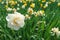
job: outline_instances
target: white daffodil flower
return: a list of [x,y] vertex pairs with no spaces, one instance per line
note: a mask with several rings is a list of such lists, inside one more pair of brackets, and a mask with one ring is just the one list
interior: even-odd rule
[[15,14],[8,14],[8,16],[6,16],[6,19],[8,23],[8,27],[15,30],[18,30],[23,27],[25,23],[24,22],[25,16],[20,13],[16,12],[13,13]]
[[52,31],[55,33],[59,32],[59,29],[54,27],[53,29],[52,27]]
[[59,28],[54,28],[56,27],[52,28],[52,33],[54,37],[55,33],[58,38],[60,37],[60,33]]
[[27,11],[27,13],[33,14],[33,9],[29,7]]
[[56,34],[59,39],[60,36],[60,31],[56,33]]
[[22,8],[25,9],[25,5],[22,5]]
[[12,11],[12,8],[7,8],[7,11]]

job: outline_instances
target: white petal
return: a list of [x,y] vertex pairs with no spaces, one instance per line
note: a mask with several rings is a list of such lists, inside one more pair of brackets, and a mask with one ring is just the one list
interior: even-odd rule
[[20,23],[20,27],[23,27],[25,23],[24,22],[24,21]]
[[13,24],[12,26],[10,22],[8,22],[8,26],[9,28],[13,28]]
[[8,27],[12,29],[13,30],[19,30],[20,28],[20,27],[13,25],[10,23],[8,23]]
[[13,29],[15,30],[19,30],[21,28],[18,26],[14,26]]
[[12,19],[13,19],[13,14],[8,14],[8,16],[6,16],[6,20],[9,21]]
[[9,16],[8,17],[7,15],[6,20],[9,21]]

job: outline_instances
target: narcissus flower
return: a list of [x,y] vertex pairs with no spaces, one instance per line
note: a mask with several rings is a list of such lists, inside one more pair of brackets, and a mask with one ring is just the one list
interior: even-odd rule
[[56,34],[59,39],[60,36],[60,31],[56,33]]
[[25,16],[26,19],[30,19],[30,17],[27,13]]
[[52,27],[52,31],[56,33],[60,30],[59,29],[54,27],[53,29]]
[[17,6],[17,10],[20,10],[19,6],[18,8]]
[[33,9],[32,8],[28,8],[27,13],[33,14]]
[[8,16],[6,16],[6,19],[8,23],[8,27],[14,30],[18,30],[24,26],[25,22],[24,23],[25,16],[20,13],[16,12],[13,13],[15,14],[8,14]]
[[54,35],[53,36],[56,34],[57,38],[58,36],[59,38],[60,34],[59,28],[54,28],[56,27],[52,28],[52,30],[51,30]]
[[22,5],[22,7],[24,10],[27,5],[27,3],[26,3]]
[[45,3],[44,8],[48,7],[48,2],[46,2],[46,5]]
[[12,8],[7,8],[7,11],[12,11]]
[[43,16],[44,15],[45,17],[44,10],[39,10],[38,12],[37,10],[36,16],[40,15]]

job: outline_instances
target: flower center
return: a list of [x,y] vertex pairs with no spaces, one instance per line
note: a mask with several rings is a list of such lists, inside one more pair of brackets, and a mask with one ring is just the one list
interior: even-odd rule
[[18,17],[16,18],[14,18],[13,23],[14,25],[19,26],[18,20],[19,22],[20,20],[20,18]]

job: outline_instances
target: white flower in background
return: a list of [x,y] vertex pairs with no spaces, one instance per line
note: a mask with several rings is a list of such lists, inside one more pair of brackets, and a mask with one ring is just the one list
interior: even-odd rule
[[4,4],[4,1],[0,2],[3,4]]
[[26,19],[30,19],[30,17],[27,13],[25,16]]
[[44,15],[44,10],[40,10],[40,15]]
[[56,33],[56,34],[59,39],[60,36],[60,31]]
[[15,12],[18,10],[15,8],[12,9],[14,13]]
[[27,5],[27,3],[24,3],[22,6],[22,7],[24,10]]
[[58,3],[58,6],[60,6],[60,3]]
[[38,14],[36,11],[34,12],[33,13],[37,18]]
[[45,3],[44,8],[48,7],[48,4],[50,3],[46,2],[46,5]]
[[20,6],[20,4],[17,4],[17,6]]
[[52,32],[56,33],[60,30],[59,29],[54,27],[53,29],[52,27]]
[[44,11],[45,10],[40,10],[38,11],[37,11],[36,15],[39,16],[39,15],[44,16],[45,16]]
[[25,5],[22,5],[22,8],[25,9]]
[[33,9],[32,8],[28,8],[27,13],[33,14]]
[[20,13],[16,12],[13,13],[15,14],[8,14],[8,17],[7,15],[6,19],[8,23],[8,27],[15,30],[18,30],[23,27],[25,23],[24,22],[25,16]]
[[20,10],[19,6],[18,8],[17,6],[17,10]]
[[12,8],[7,8],[7,11],[12,11]]
[[59,29],[54,27],[54,29],[53,27],[51,31],[53,32],[51,32],[54,37],[55,33],[58,38],[60,36],[60,32]]
[[6,4],[8,5],[8,0],[6,0]]
[[37,36],[38,35],[31,35],[31,38],[35,39]]

